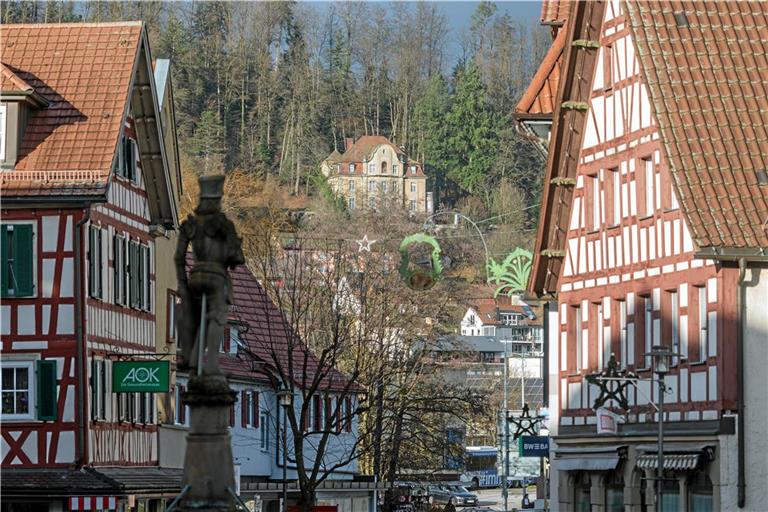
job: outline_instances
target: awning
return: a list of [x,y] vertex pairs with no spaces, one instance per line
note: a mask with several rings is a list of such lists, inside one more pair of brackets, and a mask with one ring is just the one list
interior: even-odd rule
[[564,471],[582,470],[587,471],[603,471],[616,469],[620,461],[623,457],[626,451],[626,445],[616,446],[592,448],[560,448],[555,450],[552,465],[553,469]]
[[69,511],[76,511],[107,510],[117,510],[117,497],[113,496],[76,496],[69,499]]
[[[698,453],[694,454],[664,454],[663,466],[665,470],[692,470],[698,467],[701,456],[701,454]],[[641,469],[658,469],[658,455],[639,455],[636,460],[636,466]]]

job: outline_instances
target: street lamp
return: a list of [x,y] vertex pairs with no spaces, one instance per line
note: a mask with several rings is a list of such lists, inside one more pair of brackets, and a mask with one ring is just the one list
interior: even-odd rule
[[287,423],[287,409],[292,406],[293,394],[289,388],[282,387],[276,394],[280,405],[283,409],[283,423],[282,442],[283,446],[282,463],[283,467],[282,498],[283,503],[282,512],[287,512],[287,432],[288,428]]
[[671,360],[674,355],[670,348],[662,345],[655,345],[650,352],[645,355],[652,357],[653,362],[654,372],[658,377],[657,381],[659,386],[658,401],[658,412],[659,416],[658,427],[658,451],[657,468],[656,491],[656,508],[657,512],[662,512],[663,508],[662,499],[662,486],[664,470],[664,456],[663,451],[664,395],[666,388],[664,377],[669,371],[671,364]]

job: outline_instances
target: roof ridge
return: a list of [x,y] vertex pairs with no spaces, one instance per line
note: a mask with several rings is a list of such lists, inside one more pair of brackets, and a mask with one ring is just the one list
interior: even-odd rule
[[63,27],[98,27],[121,26],[142,26],[144,22],[141,20],[133,20],[129,21],[105,22],[76,22],[54,23],[13,23],[3,24],[4,28],[40,28]]

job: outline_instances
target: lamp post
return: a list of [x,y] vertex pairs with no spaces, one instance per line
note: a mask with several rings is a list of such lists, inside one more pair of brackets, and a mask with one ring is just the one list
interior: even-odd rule
[[669,347],[656,345],[652,349],[647,355],[651,356],[653,360],[654,373],[658,376],[658,412],[659,416],[658,425],[658,452],[657,467],[656,490],[656,508],[657,512],[663,512],[662,495],[662,489],[664,469],[663,438],[664,408],[664,395],[666,388],[664,377],[669,371],[673,354]]
[[281,389],[276,393],[279,403],[283,411],[283,419],[282,423],[283,427],[282,432],[282,464],[283,468],[282,497],[282,512],[287,512],[287,432],[288,428],[287,423],[287,411],[290,406],[292,406],[293,395],[289,388],[281,387]]
[[509,429],[508,406],[508,366],[509,362],[508,355],[508,341],[504,341],[504,362],[503,379],[504,377],[503,388],[504,399],[503,408],[504,436],[504,448],[503,459],[504,463],[503,474],[503,481],[502,485],[504,505],[504,512],[508,512],[508,488],[509,466],[509,438],[510,434]]

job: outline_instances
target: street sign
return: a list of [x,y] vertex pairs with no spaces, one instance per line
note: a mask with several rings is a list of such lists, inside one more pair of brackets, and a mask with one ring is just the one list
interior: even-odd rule
[[113,392],[154,392],[163,393],[169,391],[169,361],[115,361],[113,364]]
[[519,457],[549,457],[549,437],[545,436],[521,436],[518,440]]

